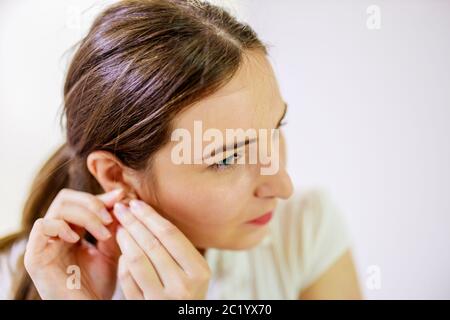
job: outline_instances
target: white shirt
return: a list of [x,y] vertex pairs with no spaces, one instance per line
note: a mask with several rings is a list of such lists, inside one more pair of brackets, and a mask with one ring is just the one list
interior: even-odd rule
[[[328,193],[321,190],[310,190],[301,194],[296,192],[288,200],[279,200],[272,220],[269,224],[269,233],[259,245],[250,249],[237,251],[211,248],[207,249],[205,257],[212,271],[212,275],[206,299],[298,299],[300,292],[320,277],[351,245],[351,240],[344,217],[329,197]],[[26,244],[25,239],[17,242],[7,251],[0,254],[0,299],[12,299],[11,280],[20,258],[23,254]],[[125,299],[118,284],[113,299]]]

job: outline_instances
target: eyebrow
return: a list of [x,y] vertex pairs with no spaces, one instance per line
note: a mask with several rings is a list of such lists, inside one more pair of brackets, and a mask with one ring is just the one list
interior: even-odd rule
[[[243,146],[249,145],[257,140],[256,138],[251,139],[247,138],[244,141],[236,142],[227,146],[223,146],[216,149],[212,151],[210,155],[206,156],[203,160],[210,158],[221,152],[224,153],[229,150],[235,150]],[[285,117],[285,116],[287,112],[288,105],[285,101],[284,104],[284,110],[282,115],[276,126],[277,130],[280,127],[281,123]]]

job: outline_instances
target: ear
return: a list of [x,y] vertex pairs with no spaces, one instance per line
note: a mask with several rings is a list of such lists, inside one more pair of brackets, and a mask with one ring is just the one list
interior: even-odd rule
[[138,184],[137,178],[132,174],[132,170],[121,163],[119,159],[109,152],[105,151],[94,151],[87,156],[87,166],[89,171],[96,179],[105,191],[108,192],[114,189],[119,188],[124,189],[127,194],[132,197],[137,194],[135,188]]

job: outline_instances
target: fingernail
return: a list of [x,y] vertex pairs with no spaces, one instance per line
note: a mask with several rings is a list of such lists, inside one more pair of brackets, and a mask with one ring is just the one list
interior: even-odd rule
[[102,226],[101,230],[100,231],[103,238],[106,239],[110,238],[112,236],[110,232],[106,227]]
[[112,197],[118,196],[121,192],[122,194],[123,189],[122,188],[118,188],[114,190],[113,190],[110,192]]
[[118,202],[114,205],[114,212],[121,218],[123,218],[124,217],[126,213],[126,209],[124,205],[122,203]]
[[134,199],[129,202],[131,208],[134,209],[138,209],[142,207],[142,205],[139,200]]
[[71,230],[72,231],[68,232],[69,237],[75,242],[79,240],[80,238],[80,237],[75,231]]
[[116,238],[121,238],[123,235],[124,230],[123,227],[121,227],[119,226],[116,232]]
[[103,208],[100,213],[102,220],[107,224],[112,223],[113,221],[113,220],[110,214],[106,208]]

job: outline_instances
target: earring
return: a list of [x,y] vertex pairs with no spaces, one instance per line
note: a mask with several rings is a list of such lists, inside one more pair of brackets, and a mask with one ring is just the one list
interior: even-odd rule
[[127,192],[126,195],[120,202],[124,204],[129,205],[129,202],[134,199],[137,199],[137,196],[135,192],[131,191],[129,192]]

